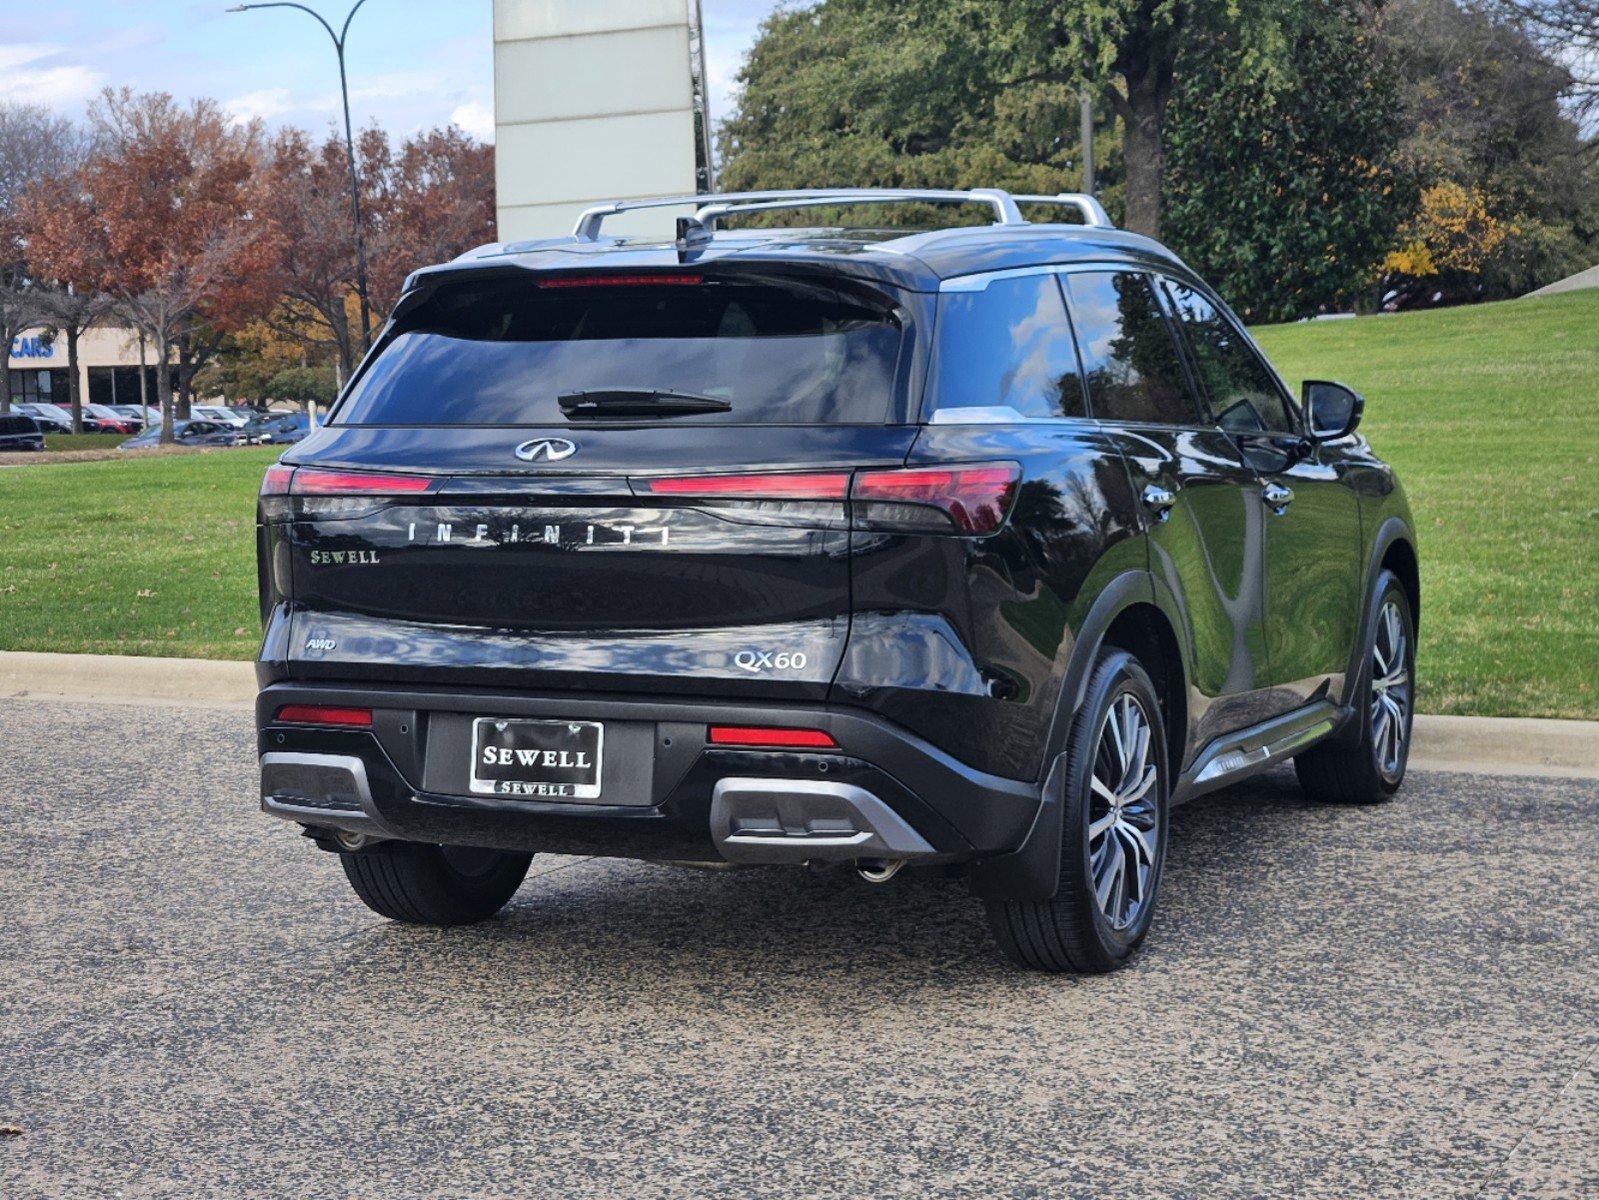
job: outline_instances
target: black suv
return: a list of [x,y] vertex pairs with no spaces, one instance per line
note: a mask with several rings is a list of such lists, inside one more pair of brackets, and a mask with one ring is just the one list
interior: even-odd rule
[[[487,247],[413,275],[376,345],[321,428],[268,471],[259,505],[261,804],[337,853],[358,896],[385,917],[437,925],[483,919],[510,900],[537,850],[698,865],[847,864],[875,883],[912,864],[963,872],[1010,958],[1038,970],[1106,971],[1123,963],[1148,931],[1165,858],[1169,806],[1293,758],[1305,789],[1328,801],[1382,802],[1401,785],[1412,712],[1418,585],[1415,531],[1395,474],[1355,434],[1362,400],[1340,384],[1309,383],[1297,404],[1223,302],[1164,247],[1113,228],[1091,197],[867,191],[700,196],[670,241],[606,237],[604,219],[657,200],[590,209],[571,238]],[[993,222],[928,231],[749,227],[775,209],[901,203],[987,205]],[[1076,209],[1083,223],[1028,223],[1051,206]]]
[[21,451],[42,451],[45,447],[43,432],[40,425],[30,416],[19,412],[0,412],[0,452]]

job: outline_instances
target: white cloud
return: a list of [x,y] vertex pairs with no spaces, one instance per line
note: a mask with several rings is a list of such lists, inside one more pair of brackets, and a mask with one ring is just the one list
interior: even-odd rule
[[494,115],[489,106],[475,100],[458,105],[450,114],[451,122],[469,134],[483,141],[493,142],[495,131]]
[[0,44],[0,70],[7,70],[23,66],[62,53],[63,46],[43,43],[20,43],[11,45]]
[[43,43],[0,45],[0,102],[36,104],[56,109],[63,109],[80,104],[102,87],[107,77],[103,72],[78,64],[43,65],[49,60],[63,53],[64,47]]
[[232,98],[222,105],[232,124],[243,125],[254,119],[266,120],[293,110],[297,107],[292,100],[289,90],[285,88],[271,88],[254,91]]
[[[400,99],[439,94],[449,83],[443,72],[435,70],[420,70],[382,73],[355,80],[350,89],[351,100]],[[339,103],[335,93],[330,103]]]

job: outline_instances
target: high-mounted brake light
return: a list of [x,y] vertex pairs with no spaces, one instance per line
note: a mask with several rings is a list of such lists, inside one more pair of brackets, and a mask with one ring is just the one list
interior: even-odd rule
[[673,273],[668,274],[598,275],[566,276],[554,275],[534,280],[539,288],[572,288],[673,285],[697,285],[703,281],[703,276],[696,274]]
[[371,708],[325,705],[291,704],[280,707],[276,715],[276,721],[280,723],[346,727],[370,727],[374,722]]
[[1021,471],[1015,462],[955,467],[926,467],[862,472],[857,475],[851,493],[856,523],[866,528],[906,528],[916,526],[915,509],[938,509],[944,516],[937,518],[946,530],[951,524],[958,533],[981,536],[995,531],[1003,524],[1014,498]]
[[348,496],[380,496],[413,494],[428,491],[435,483],[434,479],[423,476],[362,472],[351,472],[302,467],[295,471],[289,485],[289,493],[293,495]]
[[648,494],[655,495],[739,499],[806,500],[844,500],[848,491],[848,474],[844,472],[822,473],[769,473],[652,478],[638,481]]
[[821,730],[772,727],[709,726],[708,739],[711,745],[760,748],[835,750],[839,748],[834,738]]

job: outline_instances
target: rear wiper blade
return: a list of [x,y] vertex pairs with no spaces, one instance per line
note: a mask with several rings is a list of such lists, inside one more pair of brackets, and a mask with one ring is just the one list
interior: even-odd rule
[[647,388],[615,388],[566,392],[557,397],[559,405],[567,419],[621,419],[639,417],[657,417],[731,411],[732,405],[728,401],[699,394]]

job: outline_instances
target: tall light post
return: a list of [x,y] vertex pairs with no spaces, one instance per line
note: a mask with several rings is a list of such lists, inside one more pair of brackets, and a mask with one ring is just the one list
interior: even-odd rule
[[306,5],[285,0],[269,0],[269,2],[239,4],[225,10],[230,13],[277,7],[293,8],[309,14],[325,29],[334,45],[338,62],[345,132],[351,202],[357,264],[357,289],[360,313],[363,351],[370,348],[370,308],[356,160],[354,152],[345,60],[346,37],[353,17],[367,0],[356,0],[338,32],[318,13]]

